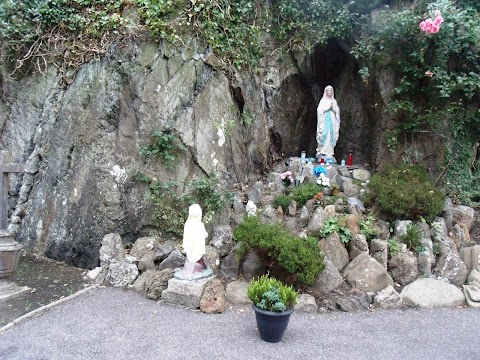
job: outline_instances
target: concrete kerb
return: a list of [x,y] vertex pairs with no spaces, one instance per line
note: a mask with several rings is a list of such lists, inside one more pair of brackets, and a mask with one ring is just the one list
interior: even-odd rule
[[99,284],[95,284],[90,286],[75,293],[69,296],[60,299],[56,301],[36,309],[24,315],[23,315],[0,328],[0,336],[9,330],[22,323],[30,319],[41,315],[47,311],[65,302],[69,301],[86,293],[100,286]]

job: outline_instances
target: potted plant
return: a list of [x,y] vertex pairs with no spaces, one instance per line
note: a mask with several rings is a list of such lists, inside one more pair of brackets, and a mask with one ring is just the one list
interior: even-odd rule
[[247,295],[253,303],[252,307],[255,310],[257,326],[259,330],[261,339],[268,342],[278,342],[282,340],[285,331],[288,325],[289,319],[294,310],[294,306],[296,302],[297,292],[290,286],[285,285],[281,281],[271,278],[267,275],[263,275],[256,280],[252,280],[247,287]]

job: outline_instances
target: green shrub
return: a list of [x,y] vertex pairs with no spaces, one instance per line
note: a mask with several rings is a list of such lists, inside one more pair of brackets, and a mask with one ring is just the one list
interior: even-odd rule
[[312,198],[320,191],[320,187],[317,184],[313,183],[306,183],[308,184],[303,184],[297,187],[293,187],[291,190],[291,194],[293,198],[297,203],[300,207],[304,206],[306,202],[310,199],[314,199]]
[[373,175],[370,184],[370,191],[368,201],[374,204],[383,217],[390,221],[398,219],[406,219],[417,220],[422,217],[428,221],[432,221],[442,210],[444,205],[445,197],[441,191],[430,179],[426,171],[421,166],[412,166],[405,164],[396,167],[389,165],[385,166],[379,173]]
[[329,235],[334,233],[339,235],[340,239],[342,243],[347,244],[351,239],[351,231],[345,227],[345,219],[336,216],[332,216],[325,221],[320,232],[320,237],[325,238]]
[[371,215],[369,215],[364,219],[360,220],[359,224],[360,228],[360,233],[364,235],[365,235],[366,239],[369,241],[375,238],[378,234],[378,229],[374,226],[376,220],[375,216]]
[[[208,224],[212,219],[215,213],[223,208],[231,205],[233,200],[233,193],[219,184],[218,178],[215,175],[205,179],[200,179],[194,180],[188,183],[182,183],[174,181],[165,182],[151,178],[141,172],[134,172],[130,176],[133,181],[148,185],[147,197],[153,205],[153,215],[159,226],[161,231],[175,234],[181,236],[184,224],[187,218],[189,204],[197,203],[202,207],[203,213],[203,221]],[[181,184],[184,190],[180,193],[179,190]]]
[[184,150],[184,148],[177,136],[172,129],[168,129],[153,131],[151,134],[151,142],[147,145],[140,148],[140,155],[144,156],[147,158],[160,158],[163,162],[166,167],[172,169],[175,162],[180,151]]
[[293,200],[293,197],[290,195],[279,195],[277,196],[276,196],[273,202],[273,206],[276,210],[280,205],[285,213],[288,209],[289,204],[290,205]]
[[400,247],[398,241],[394,238],[387,240],[389,251],[392,257],[393,256],[398,255],[400,252]]
[[243,222],[236,227],[233,232],[235,240],[243,243],[243,247],[242,251],[247,251],[254,250],[263,262],[276,277],[284,277],[286,281],[293,282],[298,281],[304,284],[311,285],[324,268],[324,255],[317,245],[317,241],[314,237],[303,238],[292,236],[283,228],[279,225],[269,225],[260,223],[259,218],[255,216],[250,216],[245,218]]
[[263,275],[256,280],[252,280],[247,287],[247,294],[250,299],[257,307],[268,311],[277,312],[282,312],[291,308],[295,305],[296,302],[297,292],[290,286],[285,285],[278,280],[271,278],[267,275]]
[[424,247],[423,246],[421,242],[421,231],[417,226],[410,224],[407,226],[407,230],[406,234],[402,235],[400,238],[402,242],[406,244],[409,250],[416,252],[421,252]]

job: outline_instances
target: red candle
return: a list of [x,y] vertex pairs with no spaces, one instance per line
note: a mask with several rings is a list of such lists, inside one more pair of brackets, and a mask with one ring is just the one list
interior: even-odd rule
[[352,166],[353,164],[353,157],[352,153],[349,153],[348,157],[347,158],[347,164],[348,166]]

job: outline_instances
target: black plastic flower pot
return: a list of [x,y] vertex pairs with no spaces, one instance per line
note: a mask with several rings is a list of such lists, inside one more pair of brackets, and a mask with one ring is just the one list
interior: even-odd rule
[[275,343],[280,342],[283,338],[284,334],[289,322],[290,316],[294,312],[294,308],[290,309],[283,312],[273,312],[264,310],[252,305],[255,312],[256,317],[257,327],[259,331],[261,339],[267,342]]

